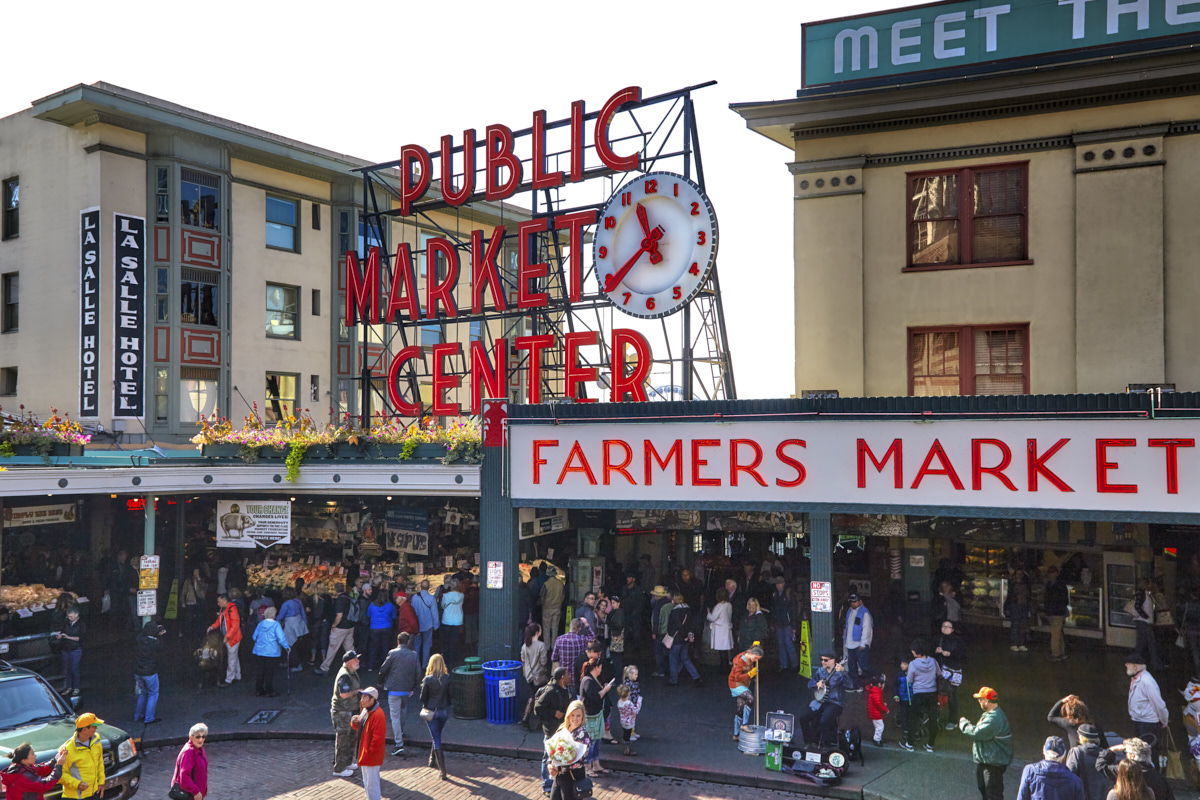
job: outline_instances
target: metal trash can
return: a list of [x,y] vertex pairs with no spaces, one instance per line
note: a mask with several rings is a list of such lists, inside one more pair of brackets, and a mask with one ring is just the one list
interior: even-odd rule
[[522,662],[514,660],[495,660],[483,663],[483,667],[487,717],[487,721],[492,724],[515,724],[518,720],[518,682],[522,669]]
[[479,658],[466,658],[464,666],[453,669],[451,676],[452,711],[455,717],[461,719],[478,719],[484,717],[484,674]]

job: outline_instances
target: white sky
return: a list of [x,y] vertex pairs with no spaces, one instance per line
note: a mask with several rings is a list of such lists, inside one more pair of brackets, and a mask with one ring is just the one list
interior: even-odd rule
[[568,116],[571,100],[582,99],[594,110],[621,86],[640,85],[647,96],[714,79],[720,83],[695,95],[706,182],[720,225],[719,269],[739,397],[788,397],[793,390],[792,209],[788,150],[748,131],[729,103],[787,98],[800,88],[800,23],[911,4],[878,0],[794,0],[790,2],[669,2],[662,0],[579,2],[344,2],[335,3],[213,0],[198,4],[136,0],[109,4],[23,1],[6,8],[5,79],[0,85],[0,117],[25,109],[31,101],[76,84],[101,80],[312,144],[378,162],[397,158],[400,146],[411,142],[435,149],[441,135],[501,122],[515,129],[528,126],[532,111],[545,108],[550,120]]

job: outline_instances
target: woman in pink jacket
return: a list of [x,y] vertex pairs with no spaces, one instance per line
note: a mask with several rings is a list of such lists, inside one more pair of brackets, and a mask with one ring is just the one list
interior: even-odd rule
[[207,794],[207,757],[203,748],[208,734],[208,727],[202,723],[197,723],[189,730],[189,740],[180,751],[177,757],[169,795],[172,800],[204,800]]

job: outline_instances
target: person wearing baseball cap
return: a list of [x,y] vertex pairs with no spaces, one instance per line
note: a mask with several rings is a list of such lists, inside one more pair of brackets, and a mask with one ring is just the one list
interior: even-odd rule
[[367,687],[360,690],[358,694],[359,713],[354,715],[351,721],[351,727],[359,733],[357,752],[357,763],[361,769],[364,789],[367,800],[381,800],[380,771],[384,760],[386,745],[387,722],[379,702],[379,690],[374,687]]
[[93,713],[87,712],[78,716],[75,722],[76,733],[59,750],[66,753],[62,766],[62,797],[75,800],[100,796],[106,779],[101,739],[97,734],[97,726],[105,723]]
[[965,717],[960,718],[958,725],[960,731],[972,739],[972,756],[976,766],[977,783],[982,800],[1002,800],[1004,796],[1003,779],[1004,772],[1013,759],[1013,743],[1011,730],[1007,717],[999,705],[999,696],[995,689],[983,685],[973,696],[978,701],[983,713],[978,721],[973,724]]
[[1018,797],[1034,797],[1046,800],[1084,800],[1085,796],[1083,783],[1079,777],[1071,772],[1062,762],[1068,750],[1066,740],[1059,736],[1050,736],[1045,741],[1043,747],[1043,760],[1028,764],[1024,767],[1018,791]]
[[857,593],[851,593],[848,597],[848,605],[843,623],[843,649],[847,664],[846,673],[849,683],[847,691],[862,692],[862,682],[871,674],[869,657],[873,636],[873,617]]
[[354,761],[356,736],[352,728],[352,718],[360,709],[359,693],[361,686],[358,670],[360,659],[357,651],[351,650],[344,654],[342,667],[335,678],[331,703],[331,719],[335,734],[335,753],[333,763],[333,774],[338,777],[350,777],[358,765]]

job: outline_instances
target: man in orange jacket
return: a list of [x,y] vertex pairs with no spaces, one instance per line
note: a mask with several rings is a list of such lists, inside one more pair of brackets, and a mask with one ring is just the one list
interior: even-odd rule
[[755,699],[750,690],[750,683],[758,675],[758,663],[763,655],[763,648],[756,643],[754,645],[734,658],[728,678],[728,686],[736,704],[732,737],[735,741],[739,739],[739,730],[749,730],[750,714]]
[[378,701],[379,693],[375,687],[368,687],[361,690],[359,699],[361,711],[352,718],[351,727],[359,732],[359,740],[357,754],[357,761],[362,773],[362,779],[367,800],[381,800],[380,772],[386,750],[386,718]]
[[217,685],[225,687],[242,678],[240,667],[239,649],[242,638],[239,613],[236,605],[230,602],[225,594],[217,595],[218,618],[207,630],[219,630],[223,637],[227,651],[227,666],[225,680]]

